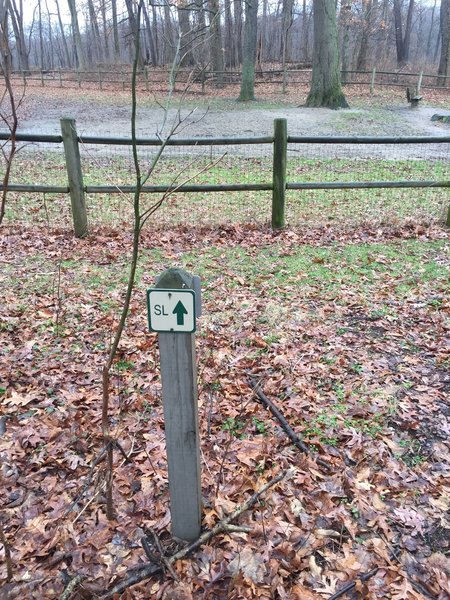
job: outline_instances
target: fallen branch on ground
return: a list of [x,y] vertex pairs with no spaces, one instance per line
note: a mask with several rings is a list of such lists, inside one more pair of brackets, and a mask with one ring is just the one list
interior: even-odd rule
[[[306,454],[310,453],[308,447],[294,431],[276,405],[264,394],[260,388],[260,385],[251,379],[247,381],[260,401],[276,418],[287,435],[296,447]],[[315,461],[320,465],[330,471],[334,471],[331,465],[319,457],[314,457]]]
[[177,561],[184,558],[196,550],[201,546],[220,533],[235,530],[234,526],[229,525],[242,514],[254,506],[265,492],[285,478],[287,474],[294,470],[290,469],[281,472],[258,490],[245,502],[237,507],[229,516],[218,523],[210,530],[205,532],[195,541],[171,556],[166,558],[163,564],[147,564],[137,570],[128,578],[118,583],[101,597],[102,600],[107,600],[111,598],[116,594],[120,594],[130,587],[144,580],[157,573],[161,572],[164,566],[172,565]]
[[[341,597],[356,586],[356,582],[350,582],[342,587],[341,589],[330,597],[329,600],[336,600]],[[369,573],[359,575],[357,578],[360,582],[365,582],[379,571],[379,567],[375,567],[375,568],[368,572]]]

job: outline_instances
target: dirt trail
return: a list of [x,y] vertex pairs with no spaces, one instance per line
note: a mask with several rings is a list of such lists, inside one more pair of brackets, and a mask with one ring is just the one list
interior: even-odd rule
[[[287,118],[289,135],[450,135],[450,126],[430,121],[434,113],[450,115],[450,110],[426,105],[411,110],[407,104],[380,105],[372,107],[337,110],[282,106],[278,108],[264,108],[263,104],[257,103],[246,106],[229,101],[223,103],[231,110],[211,108],[202,100],[202,105],[192,113],[189,109],[184,109],[181,116],[186,120],[180,137],[207,137],[271,135],[275,118]],[[59,133],[59,120],[66,115],[76,119],[79,132],[87,135],[129,137],[131,111],[128,98],[120,95],[105,103],[100,96],[43,94],[33,90],[25,98],[20,125],[20,131],[48,133]],[[139,135],[153,138],[163,122],[163,110],[155,108],[142,107],[138,109],[137,127]],[[168,125],[176,116],[176,110],[171,110],[168,115]]]
[[[282,105],[276,108],[267,108],[261,103],[245,106],[226,100],[221,108],[217,108],[217,102],[210,110],[206,104],[193,111],[187,108],[182,110],[183,126],[177,137],[237,137],[266,136],[272,134],[274,118],[287,118],[289,136],[310,135],[335,136],[340,135],[405,136],[450,136],[450,125],[431,121],[432,115],[436,113],[450,115],[450,110],[441,107],[423,106],[413,109],[401,103],[343,110],[315,109]],[[38,133],[60,133],[60,118],[66,116],[76,119],[79,135],[114,137],[130,137],[131,109],[127,97],[118,95],[105,101],[101,96],[89,97],[52,94],[46,95],[33,90],[25,99],[20,122],[20,131]],[[389,158],[441,158],[450,155],[450,144],[437,144],[432,147],[390,146],[342,146],[330,145],[326,148],[308,147],[303,153],[307,156],[326,156]],[[137,121],[137,134],[141,137],[155,137],[164,119],[163,109],[144,107],[139,107]],[[249,156],[270,153],[271,148],[245,146],[245,154]],[[176,110],[170,110],[167,115],[165,131],[178,117]],[[243,146],[227,147],[228,153],[243,153]],[[100,146],[93,149],[97,153],[104,151]],[[38,145],[34,145],[28,150],[36,150]]]

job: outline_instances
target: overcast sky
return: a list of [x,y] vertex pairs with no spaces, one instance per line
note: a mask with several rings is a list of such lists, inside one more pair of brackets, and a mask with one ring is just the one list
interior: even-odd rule
[[[26,23],[31,23],[33,17],[33,13],[35,8],[38,4],[37,0],[24,0],[23,4],[24,14],[24,19]],[[54,14],[56,19],[57,12],[56,9],[56,0],[47,0],[46,6],[46,0],[41,0],[41,10],[43,15],[43,19],[47,17],[47,6],[50,12]],[[63,19],[63,22],[68,23],[70,22],[70,12],[69,12],[67,0],[59,0],[59,4],[61,15]],[[37,7],[36,9],[36,19],[38,14]]]

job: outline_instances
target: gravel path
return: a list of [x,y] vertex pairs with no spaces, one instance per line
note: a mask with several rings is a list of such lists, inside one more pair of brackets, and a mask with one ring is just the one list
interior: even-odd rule
[[[180,113],[184,123],[178,137],[207,137],[266,136],[272,134],[274,118],[286,118],[288,122],[288,131],[291,136],[312,135],[334,136],[339,135],[406,136],[422,135],[429,136],[450,136],[450,125],[430,121],[434,113],[450,115],[450,110],[423,105],[413,110],[404,104],[368,108],[353,108],[345,110],[315,109],[300,107],[260,108],[237,105],[235,110],[199,109],[193,112],[186,109]],[[63,96],[45,97],[34,92],[25,99],[19,131],[38,133],[60,133],[59,121],[62,116],[69,116],[76,119],[78,132],[82,135],[98,136],[129,137],[131,110],[123,98],[117,98],[117,104],[102,104],[100,100]],[[414,149],[410,146],[372,146],[340,147],[338,156],[361,156],[407,158],[441,158],[450,152],[450,146],[446,144],[437,144],[432,147]],[[162,109],[140,108],[138,112],[137,125],[138,137],[154,137],[161,126],[164,115]],[[336,144],[320,150],[320,155],[335,156]],[[251,146],[245,146],[245,155],[261,155],[261,146],[251,151]],[[171,110],[167,116],[168,127],[177,117],[176,110]],[[310,147],[309,155],[316,157],[318,148]],[[240,151],[239,146],[226,148],[231,153]],[[272,149],[267,145],[267,154]]]

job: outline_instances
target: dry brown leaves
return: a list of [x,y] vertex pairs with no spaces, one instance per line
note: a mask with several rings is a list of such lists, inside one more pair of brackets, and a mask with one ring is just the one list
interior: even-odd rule
[[[346,597],[406,599],[448,597],[448,486],[449,464],[445,411],[448,377],[445,373],[445,306],[437,311],[419,297],[396,307],[398,318],[382,315],[374,321],[351,289],[343,289],[341,298],[302,299],[292,290],[282,303],[270,278],[261,280],[256,294],[222,264],[220,277],[204,282],[204,316],[197,340],[199,367],[201,441],[203,466],[204,526],[210,528],[282,468],[295,467],[295,475],[270,492],[258,508],[240,519],[252,532],[224,533],[175,566],[180,582],[165,576],[132,587],[122,598],[189,599],[249,598],[310,599],[330,598],[349,581],[356,584]],[[59,598],[73,575],[85,577],[73,598],[95,598],[146,560],[140,541],[149,525],[158,532],[168,554],[176,549],[170,537],[170,517],[156,336],[147,332],[143,288],[151,285],[153,275],[194,247],[242,247],[249,254],[281,243],[286,254],[305,243],[323,246],[337,242],[382,241],[421,236],[425,239],[447,238],[449,233],[437,227],[410,227],[344,232],[332,229],[303,232],[288,230],[275,237],[263,230],[242,227],[216,230],[178,230],[145,234],[143,248],[160,248],[163,259],[143,274],[139,292],[134,295],[128,326],[113,379],[111,422],[114,435],[132,460],[128,463],[116,452],[114,497],[117,519],[109,523],[104,516],[104,465],[101,459],[101,369],[124,286],[97,270],[111,268],[111,278],[125,267],[130,245],[128,234],[98,232],[85,241],[75,241],[69,234],[11,230],[2,232],[1,379],[5,431],[0,435],[2,523],[13,555],[14,581],[6,583],[6,565],[0,567],[3,592],[9,598]],[[249,373],[260,380],[265,393],[279,406],[292,426],[320,456],[333,465],[331,474],[291,446],[277,423],[257,402],[247,383]],[[268,340],[267,327],[258,317],[268,301],[281,308],[272,321],[283,323],[276,338]],[[63,263],[59,293],[56,276],[60,259],[80,266],[87,279],[72,276],[70,263]],[[14,272],[29,292],[24,299],[17,284],[7,285]],[[376,568],[377,572],[365,582],[357,577]],[[282,313],[288,297],[290,317]],[[379,294],[389,293],[389,281]]]

